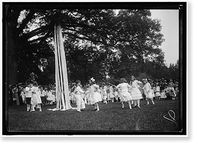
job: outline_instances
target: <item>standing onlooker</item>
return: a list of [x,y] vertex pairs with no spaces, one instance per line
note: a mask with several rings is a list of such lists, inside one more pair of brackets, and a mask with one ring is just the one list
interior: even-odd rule
[[158,83],[156,83],[155,90],[155,99],[160,99],[160,87]]
[[155,104],[153,100],[154,95],[153,90],[151,87],[151,86],[147,79],[143,79],[145,85],[143,87],[144,93],[146,97],[147,102],[147,106],[149,104],[149,100],[153,103],[151,104]]
[[31,109],[31,103],[32,93],[32,89],[33,85],[31,82],[25,89],[25,95],[26,99],[27,111],[30,111]]
[[81,87],[81,81],[79,80],[76,81],[77,84],[74,92],[75,92],[76,103],[77,107],[77,111],[80,112],[81,112],[82,109],[85,109],[85,103],[82,97],[82,94],[84,94],[84,92]]
[[172,82],[171,81],[168,85],[167,89],[166,90],[167,99],[170,99],[175,100],[176,95],[174,87]]
[[167,98],[165,91],[165,89],[161,91],[160,98],[162,100]]
[[108,95],[109,101],[115,102],[114,101],[114,93],[112,84],[110,84],[109,89],[108,87],[109,91]]
[[15,88],[12,89],[13,95],[13,101],[14,101],[16,105],[20,105],[20,103],[18,93],[18,89],[17,85],[13,87]]
[[103,103],[107,104],[108,100],[107,102],[108,96],[107,91],[107,87],[108,86],[104,85],[101,91],[103,102]]
[[40,87],[40,95],[42,102],[43,105],[46,105],[47,101],[47,94],[46,90],[42,87]]
[[32,103],[31,111],[35,111],[35,107],[39,109],[39,111],[42,111],[41,105],[42,103],[40,96],[38,85],[35,81],[33,84],[32,91],[33,95],[32,93],[31,105]]
[[26,104],[26,99],[25,92],[25,88],[21,88],[21,92],[20,95],[22,99],[22,103],[25,104]]
[[120,100],[119,97],[118,90],[115,86],[114,91],[114,101],[116,102]]

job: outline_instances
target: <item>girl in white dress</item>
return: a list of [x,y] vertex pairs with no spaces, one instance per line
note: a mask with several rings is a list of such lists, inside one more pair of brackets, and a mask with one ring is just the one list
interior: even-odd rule
[[108,98],[107,91],[107,87],[108,86],[104,85],[102,91],[102,95],[103,103],[107,104],[107,96]]
[[155,104],[153,100],[154,95],[153,90],[151,87],[151,86],[147,79],[143,79],[145,85],[143,87],[144,93],[146,97],[147,102],[147,106],[149,104],[149,100],[153,103],[151,104]]
[[75,92],[76,103],[77,107],[77,111],[80,112],[81,112],[82,109],[85,109],[85,103],[82,97],[84,96],[81,96],[85,93],[84,92],[81,88],[81,81],[79,80],[75,81],[77,82],[77,85],[74,92]]
[[26,103],[26,99],[25,101],[26,98],[25,93],[25,89],[24,87],[21,91],[20,96],[22,97],[22,101],[25,105]]
[[47,98],[48,104],[53,105],[53,104],[55,101],[55,95],[53,94],[53,90],[49,90],[47,93]]
[[110,83],[109,92],[109,97],[110,101],[114,102],[114,96],[115,98],[114,94],[114,90],[112,85]]
[[131,104],[132,97],[131,96],[129,92],[128,91],[130,87],[131,89],[131,87],[127,82],[125,78],[121,78],[120,81],[121,83],[117,85],[116,89],[117,88],[118,89],[120,98],[122,104],[122,108],[124,108],[124,102],[128,102],[129,108],[132,109]]
[[160,99],[160,95],[161,97],[160,92],[160,87],[158,83],[156,83],[155,90],[155,99]]
[[31,109],[31,105],[32,93],[33,95],[32,90],[33,85],[31,82],[25,89],[25,95],[26,99],[27,111],[30,111]]
[[42,102],[40,96],[40,92],[38,86],[36,82],[33,83],[32,92],[31,105],[32,105],[31,110],[31,111],[35,111],[35,107],[39,109],[39,111],[42,111],[41,106]]
[[98,102],[102,101],[102,99],[101,95],[99,91],[99,87],[96,83],[95,85],[95,79],[93,78],[92,77],[89,81],[90,86],[89,93],[89,98],[88,99],[91,104],[95,105],[95,109],[97,112],[101,109],[99,109],[99,105]]
[[85,96],[85,103],[89,105],[91,104],[89,100],[89,96],[90,88],[89,86],[86,87]]
[[115,86],[114,91],[114,99],[115,101],[119,101],[119,97],[117,88]]
[[166,99],[167,97],[165,91],[165,89],[161,91],[160,99],[163,100],[161,99]]
[[136,79],[133,75],[131,78],[132,81],[131,84],[132,89],[131,87],[131,94],[134,106],[134,107],[138,106],[136,107],[140,108],[140,100],[143,98],[141,93],[139,89],[140,85],[138,85],[143,83],[137,80]]

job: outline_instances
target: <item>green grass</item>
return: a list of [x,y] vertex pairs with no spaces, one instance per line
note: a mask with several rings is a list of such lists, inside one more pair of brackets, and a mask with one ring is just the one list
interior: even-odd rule
[[167,120],[163,118],[163,115],[167,115],[169,109],[173,110],[176,114],[176,121],[179,125],[179,100],[165,100],[155,101],[156,105],[146,105],[146,103],[143,99],[141,102],[141,108],[134,108],[130,110],[127,103],[125,103],[125,107],[123,110],[121,107],[121,103],[118,102],[105,104],[100,103],[100,111],[98,112],[93,111],[94,107],[91,105],[86,105],[86,109],[80,113],[75,110],[59,111],[49,111],[50,108],[55,108],[55,106],[43,106],[43,111],[41,112],[38,111],[34,112],[26,112],[26,105],[16,106],[10,106],[8,112],[8,128],[10,132],[17,131],[35,131],[52,130],[50,131],[59,130],[124,130],[133,131],[137,130],[146,131],[159,131],[166,132],[177,131],[178,127],[174,123]]

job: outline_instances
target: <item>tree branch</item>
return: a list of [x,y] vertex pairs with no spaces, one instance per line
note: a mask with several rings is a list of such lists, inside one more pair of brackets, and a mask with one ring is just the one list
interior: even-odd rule
[[29,10],[31,11],[23,21],[19,28],[18,29],[18,34],[20,34],[25,27],[32,18],[35,13],[35,11],[33,10]]
[[50,25],[43,26],[32,31],[26,34],[25,34],[19,38],[24,38],[28,39],[41,33],[46,31],[52,27],[52,24],[48,24]]

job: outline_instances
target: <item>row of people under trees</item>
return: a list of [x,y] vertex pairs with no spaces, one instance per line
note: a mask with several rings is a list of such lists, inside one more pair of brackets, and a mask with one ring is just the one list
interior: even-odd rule
[[21,84],[21,83],[17,85],[11,86],[10,85],[9,91],[9,95],[8,93],[9,100],[11,105],[21,105],[26,104],[26,97],[30,97],[32,94],[30,90],[28,93],[29,88],[32,88],[33,86],[38,88],[38,94],[40,97],[43,105],[45,104],[49,104],[51,105],[55,103],[55,90],[53,85],[45,86],[38,85],[36,81],[31,81],[31,83]]
[[[139,81],[133,76],[132,75],[130,86],[124,78],[120,80],[122,82],[127,84],[127,88],[128,94],[126,93],[122,96],[125,84],[119,83],[122,84],[117,86],[113,85],[109,84],[109,85],[94,86],[92,90],[94,90],[95,94],[94,93],[95,100],[104,102],[105,103],[117,101],[121,101],[122,103],[122,107],[124,106],[123,102],[127,102],[129,103],[129,101],[136,106],[140,107],[140,100],[145,98],[146,100],[147,98],[147,104],[149,104],[149,99],[154,104],[153,98],[162,99],[169,97],[172,99],[176,98],[178,94],[178,83],[176,82],[174,83],[171,79],[169,83],[165,80],[148,81],[147,79],[144,79],[143,82]],[[12,90],[13,99],[16,103],[18,106],[20,103],[19,96],[18,98],[19,91],[21,96],[21,101],[26,104],[27,104],[27,111],[31,110],[32,111],[34,111],[37,106],[41,112],[41,104],[45,104],[49,103],[51,104],[55,103],[56,99],[55,98],[55,87],[52,86],[51,89],[47,90],[47,88],[43,89],[43,87],[38,87],[37,83],[35,81],[32,85],[32,83],[25,87],[18,87],[17,89],[16,85]],[[90,80],[90,84],[85,86],[83,90],[83,93],[80,94],[82,99],[83,99],[84,104],[95,104],[94,100],[92,100],[93,96],[91,96],[91,82],[96,82],[93,78]],[[71,102],[74,102],[78,104],[77,96],[76,89],[79,85],[81,89],[83,87],[82,86],[80,82],[79,83],[71,88],[70,97]],[[98,110],[98,107],[96,103],[96,107]],[[31,106],[32,104],[32,109],[31,108],[30,104]],[[125,98],[123,97],[128,96]],[[129,105],[131,108],[130,103]],[[131,96],[128,95],[130,94]]]

